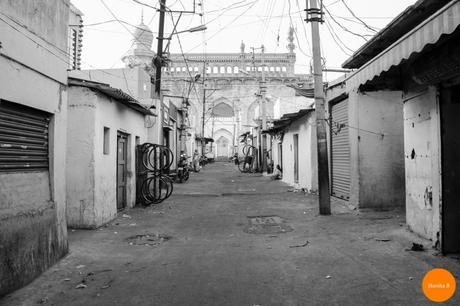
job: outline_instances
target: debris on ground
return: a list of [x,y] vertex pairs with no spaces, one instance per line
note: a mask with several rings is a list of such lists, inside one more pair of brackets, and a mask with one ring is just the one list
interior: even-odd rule
[[75,288],[76,289],[83,289],[87,288],[87,285],[86,285],[82,283],[78,284]]
[[130,215],[124,214],[122,216],[123,218],[127,218],[131,219],[132,217]]
[[416,243],[412,243],[412,247],[410,249],[406,249],[406,251],[425,251],[425,249],[423,245],[421,244]]
[[76,269],[80,269],[85,267],[85,265],[80,265],[76,266]]
[[388,238],[387,238],[375,238],[375,241],[384,242],[388,242],[392,240]]
[[147,234],[141,234],[132,236],[127,238],[129,245],[138,245],[153,246],[158,245],[166,241],[171,240],[172,236],[165,234],[159,234],[149,233]]
[[70,281],[72,279],[68,278],[64,278],[66,279],[63,279],[63,281]]
[[290,245],[289,248],[293,248],[304,247],[306,247],[309,243],[308,239],[304,244],[298,245]]
[[45,298],[41,298],[38,302],[38,304],[46,304],[48,301],[49,300],[48,297],[43,297]]
[[413,277],[409,277],[409,280],[413,280],[415,278]]
[[324,278],[329,279],[332,277],[329,275],[328,275]]

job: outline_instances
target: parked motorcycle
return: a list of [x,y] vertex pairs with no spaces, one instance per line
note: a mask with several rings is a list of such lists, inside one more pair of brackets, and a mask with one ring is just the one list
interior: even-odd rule
[[185,182],[189,179],[190,172],[190,168],[187,161],[187,157],[185,154],[181,154],[178,165],[176,180],[177,181],[180,183]]

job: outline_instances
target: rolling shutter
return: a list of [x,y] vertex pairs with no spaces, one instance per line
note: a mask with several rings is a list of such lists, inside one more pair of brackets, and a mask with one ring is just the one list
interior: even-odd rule
[[332,195],[345,200],[349,200],[350,194],[350,150],[349,139],[348,116],[348,99],[346,99],[332,106],[332,113],[331,136],[332,140],[331,145],[331,155],[332,165],[331,169],[332,177]]
[[0,172],[18,172],[42,170],[48,170],[49,165],[48,146],[48,133],[50,117],[48,113],[37,110],[18,104],[0,100]]

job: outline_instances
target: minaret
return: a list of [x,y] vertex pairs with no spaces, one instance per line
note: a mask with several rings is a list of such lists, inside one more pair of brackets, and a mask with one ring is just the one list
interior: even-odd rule
[[125,63],[126,67],[146,66],[151,68],[151,63],[155,53],[151,50],[153,41],[153,34],[149,27],[144,24],[143,12],[142,10],[141,17],[141,23],[137,26],[133,35],[132,46],[130,50],[122,57],[122,61]]
[[245,55],[245,45],[242,39],[240,46],[240,63],[239,70],[243,71],[247,70],[246,69],[245,60],[246,62]]
[[296,59],[296,56],[294,52],[295,47],[294,40],[294,31],[295,31],[294,27],[291,26],[289,29],[288,34],[288,42],[287,48],[289,51],[288,55],[289,61],[289,65],[287,68],[287,73],[288,75],[292,75],[295,73],[294,68],[295,63]]
[[288,35],[288,42],[287,48],[289,51],[289,53],[294,53],[295,46],[294,41],[294,31],[295,31],[293,27],[292,26],[289,28]]

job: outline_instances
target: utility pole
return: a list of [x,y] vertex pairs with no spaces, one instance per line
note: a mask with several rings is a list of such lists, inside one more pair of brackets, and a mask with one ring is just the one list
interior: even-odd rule
[[203,85],[203,94],[202,113],[202,136],[201,141],[202,145],[201,152],[203,157],[205,154],[205,145],[206,145],[204,136],[205,130],[205,120],[206,106],[205,108],[206,102],[206,90],[204,82]]
[[[313,0],[307,0],[306,18],[305,22],[311,22],[312,36],[312,41],[314,72],[314,85],[315,107],[317,134],[318,177],[319,193],[319,213],[322,215],[331,215],[329,185],[329,174],[328,159],[325,114],[325,104],[322,72],[319,26],[319,22],[323,22],[323,17],[322,8],[318,8],[317,0]],[[310,5],[308,7],[308,1],[309,1]]]
[[157,41],[158,39],[157,48],[157,54],[154,60],[154,64],[156,69],[156,73],[154,83],[155,94],[161,99],[160,93],[161,91],[161,75],[163,63],[164,62],[163,57],[163,48],[164,22],[166,6],[166,0],[160,0],[160,6],[159,13],[160,11],[159,22],[159,27]]
[[266,130],[267,126],[266,111],[266,100],[265,96],[266,92],[265,71],[264,51],[264,44],[261,47],[261,59],[262,73],[261,75],[262,79],[260,83],[261,106],[262,124],[261,134],[262,158],[262,171],[263,173],[267,172],[267,157],[266,159],[267,146],[266,142],[267,139],[265,134],[262,134],[262,131]]

